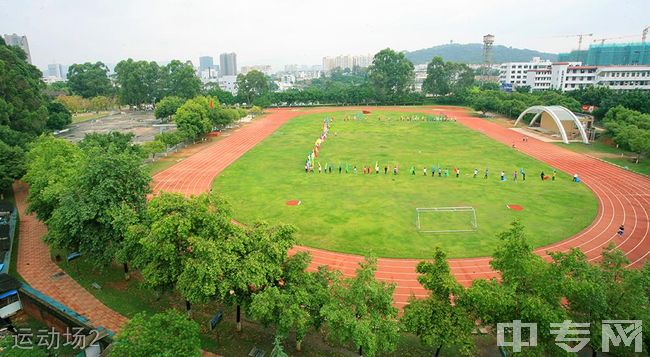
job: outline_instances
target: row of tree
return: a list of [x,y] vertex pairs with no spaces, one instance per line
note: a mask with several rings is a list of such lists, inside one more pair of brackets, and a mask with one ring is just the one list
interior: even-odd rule
[[95,111],[96,112],[105,111],[116,107],[118,105],[112,97],[102,96],[95,96],[88,99],[77,95],[60,95],[56,97],[55,102],[58,102],[64,105],[67,110],[73,113],[79,113]]
[[609,109],[604,118],[604,125],[610,135],[616,144],[625,149],[640,154],[637,159],[650,153],[650,114],[646,114],[633,110],[624,107],[619,105],[613,108]]
[[[628,269],[625,255],[613,246],[606,247],[598,264],[590,263],[578,248],[564,253],[551,253],[550,262],[535,254],[526,239],[523,226],[517,222],[499,236],[501,242],[490,264],[500,274],[500,279],[477,280],[468,288],[461,287],[452,274],[444,252],[436,248],[431,261],[422,261],[417,266],[418,280],[429,293],[426,298],[418,299],[412,297],[400,318],[392,300],[395,285],[376,280],[376,259],[368,258],[360,263],[354,277],[344,278],[337,272],[321,267],[314,271],[306,271],[311,259],[308,253],[298,253],[291,257],[285,256],[291,241],[292,228],[281,226],[253,237],[257,248],[267,247],[273,251],[254,250],[243,261],[235,262],[243,250],[227,247],[238,240],[237,235],[247,230],[231,223],[222,202],[214,196],[206,195],[192,199],[170,195],[161,199],[166,207],[164,214],[159,207],[154,208],[158,225],[135,228],[136,246],[149,252],[141,253],[145,283],[160,289],[176,289],[182,296],[195,302],[203,302],[215,299],[243,304],[251,318],[274,328],[279,339],[284,340],[291,334],[295,335],[297,351],[301,351],[301,342],[309,332],[322,332],[332,342],[359,350],[359,354],[370,356],[395,351],[402,332],[416,334],[423,345],[434,350],[437,357],[444,349],[456,355],[475,355],[477,351],[475,335],[477,330],[485,328],[490,334],[496,334],[498,323],[510,323],[516,320],[537,324],[537,346],[524,347],[526,355],[568,355],[567,351],[559,346],[551,324],[569,321],[588,325],[587,344],[595,354],[602,349],[603,333],[601,326],[603,320],[633,320],[650,321],[650,263],[641,269]],[[127,324],[116,340],[116,356],[182,351],[193,351],[191,355],[199,355],[199,342],[196,337],[183,340],[172,337],[169,345],[179,350],[167,349],[155,339],[149,340],[138,336],[152,336],[153,332],[140,330],[137,335],[131,332],[136,326],[144,328],[141,316]],[[167,326],[156,324],[160,334],[167,336],[188,323],[177,313],[166,312]],[[634,355],[634,345],[627,347],[622,344],[611,348],[610,353],[620,356]],[[650,347],[650,333],[646,329],[642,335],[646,350]],[[530,339],[529,330],[523,329],[522,342]],[[193,238],[178,240],[179,231]],[[205,215],[216,221],[213,225],[205,223]],[[183,257],[180,261],[170,260],[169,255]],[[180,227],[196,227],[188,232]],[[192,214],[191,205],[199,209]],[[245,239],[244,248],[252,242]],[[235,266],[238,271],[228,271]]]

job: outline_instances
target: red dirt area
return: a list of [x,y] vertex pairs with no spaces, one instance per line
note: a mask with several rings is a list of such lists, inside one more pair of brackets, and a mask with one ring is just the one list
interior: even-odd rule
[[507,207],[512,210],[518,211],[522,211],[524,208],[523,206],[515,204],[508,204]]
[[363,110],[362,113],[365,114],[369,114],[372,113],[368,110]]
[[289,206],[296,206],[301,204],[301,201],[299,200],[290,200],[285,203]]

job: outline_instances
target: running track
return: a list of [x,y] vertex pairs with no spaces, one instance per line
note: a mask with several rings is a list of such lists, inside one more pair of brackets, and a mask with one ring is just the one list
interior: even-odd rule
[[[586,156],[566,150],[560,147],[531,138],[523,144],[521,134],[488,121],[471,117],[465,109],[452,107],[400,108],[391,107],[385,109],[420,112],[441,112],[456,119],[460,123],[489,137],[510,146],[514,141],[519,145],[518,150],[571,175],[578,173],[584,183],[594,192],[599,204],[597,216],[591,225],[572,237],[545,247],[537,248],[536,253],[543,256],[549,251],[565,251],[573,247],[580,247],[591,261],[597,260],[603,248],[611,242],[626,253],[632,267],[638,267],[650,258],[650,179]],[[303,110],[287,109],[272,110],[265,117],[243,127],[194,155],[154,176],[154,192],[164,191],[177,192],[189,195],[208,191],[214,178],[229,165],[291,118],[302,114],[340,110],[348,110],[352,108],[320,108]],[[395,302],[400,308],[406,304],[410,295],[425,296],[426,292],[417,281],[415,267],[419,259],[390,259],[380,258],[378,262],[377,277],[382,280],[396,283]],[[310,251],[313,259],[311,269],[322,264],[342,271],[346,276],[352,275],[363,257],[300,246],[295,246],[291,252]],[[489,266],[490,257],[481,258],[453,259],[449,261],[453,274],[462,285],[469,286],[474,279],[484,279],[498,276]],[[625,223],[626,233],[621,239],[616,233],[620,223]],[[379,108],[365,108],[372,111]]]

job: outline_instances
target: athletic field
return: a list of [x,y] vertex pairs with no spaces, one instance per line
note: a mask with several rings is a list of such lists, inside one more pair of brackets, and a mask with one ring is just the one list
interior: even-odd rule
[[[439,246],[452,257],[469,257],[491,255],[497,243],[496,234],[505,229],[514,218],[519,218],[526,225],[530,242],[536,246],[542,246],[568,237],[590,224],[596,215],[597,208],[596,199],[584,185],[573,183],[570,176],[558,172],[556,181],[542,181],[539,174],[543,171],[551,177],[553,168],[492,140],[455,122],[432,122],[424,120],[425,116],[411,113],[374,112],[361,116],[358,111],[311,114],[292,119],[226,169],[214,182],[214,189],[224,195],[233,206],[236,220],[246,223],[260,220],[289,223],[298,227],[299,244],[336,251],[385,257],[426,258],[433,247]],[[478,227],[476,231],[453,233],[421,233],[416,226],[416,208],[461,207],[475,208]],[[421,223],[422,230],[471,229],[468,212],[423,213]],[[322,145],[316,163],[335,165],[331,173],[305,173],[305,159],[323,130],[323,119],[332,118],[327,139]],[[431,177],[431,166],[447,170],[449,177]],[[390,165],[391,172],[396,163],[399,168],[399,175],[384,174],[384,166]],[[372,167],[373,173],[363,175],[363,165]],[[522,206],[523,210],[517,211],[507,208],[508,204]],[[289,200],[300,200],[299,206],[286,205]],[[519,172],[522,167],[527,174],[525,183]],[[482,179],[486,166],[489,170],[489,179]],[[506,175],[507,181],[499,181],[502,169]],[[374,173],[375,162],[380,166],[380,175]],[[454,168],[460,168],[460,178],[455,177]],[[472,178],[475,167],[479,171],[478,178]],[[518,181],[513,180],[514,171],[518,171]],[[337,173],[340,161],[344,173]],[[411,166],[415,167],[415,176],[409,173]],[[346,162],[351,172],[345,173]],[[355,164],[358,172],[352,173]],[[422,175],[426,166],[427,176]]]

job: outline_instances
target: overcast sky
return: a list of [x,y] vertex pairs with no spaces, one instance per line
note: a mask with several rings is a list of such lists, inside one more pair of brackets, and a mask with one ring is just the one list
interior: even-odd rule
[[619,41],[639,41],[642,29],[650,24],[650,0],[323,0],[232,0],[228,1],[170,0],[147,1],[141,0],[0,0],[0,33],[14,33],[27,35],[34,64],[41,67],[51,63],[67,64],[100,60],[111,64],[126,58],[166,61],[172,59],[191,60],[198,66],[198,56],[209,55],[216,57],[223,52],[237,52],[239,66],[250,64],[270,64],[279,69],[284,64],[320,64],[322,56],[373,53],[387,46],[397,50],[414,50],[447,43],[479,43],[485,33],[496,35],[496,44],[554,52],[563,52],[577,47],[577,37],[565,38],[560,36],[594,32],[594,38],[585,40],[585,45],[598,38],[634,35]]

